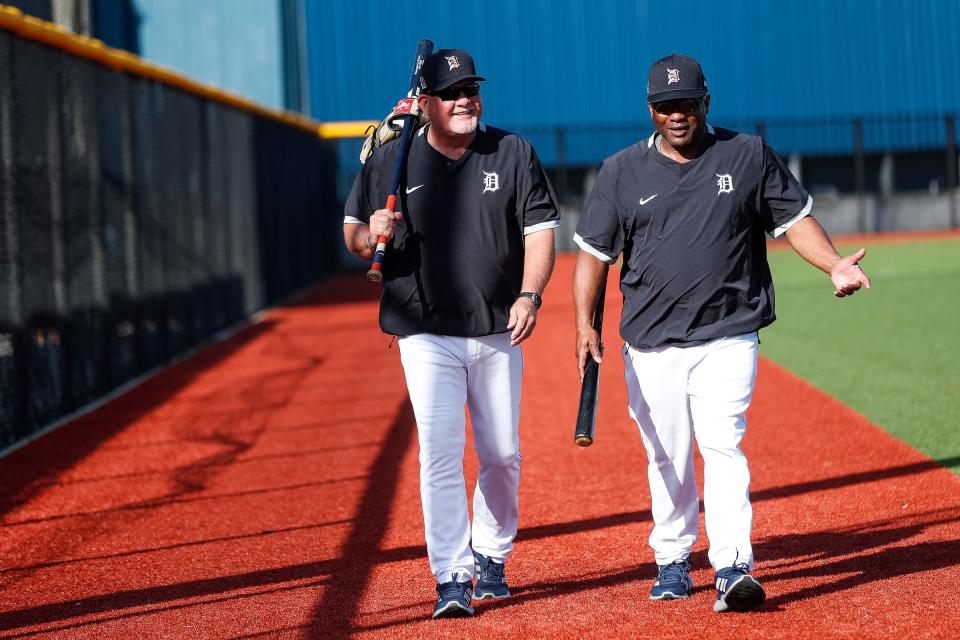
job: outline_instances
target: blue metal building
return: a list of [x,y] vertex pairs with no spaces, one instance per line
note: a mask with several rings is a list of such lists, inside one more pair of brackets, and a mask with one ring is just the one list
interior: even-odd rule
[[[305,83],[305,39],[304,0],[83,0],[90,3],[94,34],[110,46],[126,49],[199,80],[240,94],[264,105],[298,111],[308,111],[306,92],[301,90]],[[31,7],[24,3],[23,8],[29,12]]]
[[[671,4],[642,0],[429,0],[402,7],[382,0],[119,0],[7,0],[76,29],[91,21],[96,36],[202,80],[244,94],[263,104],[305,112],[322,121],[380,119],[405,91],[416,40],[428,36],[440,47],[463,47],[473,52],[481,72],[489,78],[484,89],[487,122],[509,128],[531,139],[544,162],[550,167],[590,167],[651,131],[645,103],[646,72],[652,60],[674,51],[693,55],[702,61],[712,92],[711,123],[761,134],[782,154],[803,157],[804,162],[855,155],[863,161],[858,176],[825,179],[837,172],[825,163],[809,168],[842,191],[870,189],[879,171],[881,154],[895,154],[896,189],[913,190],[935,182],[945,189],[957,184],[956,159],[944,161],[955,151],[955,115],[960,109],[960,0],[692,0]],[[341,165],[345,174],[355,170],[359,141],[344,142]]]
[[960,4],[955,0],[688,0],[680,4],[639,0],[463,0],[459,2],[424,2],[401,6],[384,0],[334,0],[306,3],[311,115],[323,121],[380,118],[405,91],[416,40],[428,36],[440,47],[463,47],[474,53],[480,73],[489,78],[484,87],[486,121],[530,134],[547,163],[559,152],[548,132],[562,126],[567,132],[564,153],[569,164],[594,163],[649,129],[645,103],[646,74],[652,60],[672,52],[684,52],[701,60],[713,95],[711,122],[751,131],[759,120],[767,137],[782,153],[826,154],[851,153],[851,117],[866,117],[863,134],[864,149],[920,149],[944,146],[943,114],[960,110]]
[[269,106],[282,107],[284,101],[280,10],[277,0],[134,0],[135,9],[139,17],[140,35],[140,54],[147,59],[170,66],[195,78],[237,91]]

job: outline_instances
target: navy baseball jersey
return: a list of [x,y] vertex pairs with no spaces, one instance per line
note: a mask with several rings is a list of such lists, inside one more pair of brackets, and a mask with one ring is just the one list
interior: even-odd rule
[[[383,267],[383,290],[380,309],[380,326],[384,332],[401,336],[419,333],[473,337],[506,332],[510,309],[520,293],[524,262],[524,235],[559,226],[559,210],[551,186],[530,143],[506,131],[482,125],[464,155],[453,161],[428,144],[425,126],[412,141],[398,199],[398,210],[404,215],[387,247]],[[400,145],[394,141],[378,149],[361,169],[345,207],[345,223],[368,223],[371,212],[384,206]]]
[[679,163],[662,155],[656,147],[657,133],[605,160],[585,205],[573,240],[585,251],[610,264],[622,253],[624,262],[620,284],[624,299],[620,329],[623,339],[634,348],[650,348],[666,344],[682,346],[755,331],[774,322],[774,291],[766,254],[765,234],[777,236],[810,212],[812,200],[774,152],[759,137],[708,126],[702,155],[687,163]]

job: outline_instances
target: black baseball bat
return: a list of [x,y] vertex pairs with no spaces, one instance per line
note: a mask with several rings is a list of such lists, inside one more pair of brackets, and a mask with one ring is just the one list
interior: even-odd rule
[[[420,79],[422,66],[427,57],[433,52],[434,44],[430,39],[423,39],[418,42],[414,64],[407,97],[415,100],[410,113],[401,116],[403,127],[393,181],[387,199],[385,208],[391,211],[395,210],[397,195],[401,178],[418,116],[416,101],[421,89]],[[368,278],[372,281],[380,281],[382,277],[382,264],[385,253],[387,238],[379,235],[372,264],[367,274]]]
[[[581,447],[588,447],[593,443],[595,435],[596,415],[599,387],[599,364],[593,359],[592,355],[588,353],[582,384],[574,438],[575,444]],[[602,330],[606,283],[606,275],[604,275],[600,288],[600,296],[595,311],[593,321],[593,328],[600,334]]]

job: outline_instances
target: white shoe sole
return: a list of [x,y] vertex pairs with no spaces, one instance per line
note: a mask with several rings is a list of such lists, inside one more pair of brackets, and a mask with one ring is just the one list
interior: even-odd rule
[[474,608],[469,606],[465,606],[460,603],[453,601],[449,601],[441,609],[435,610],[432,616],[433,619],[442,618],[468,617],[474,615]]
[[725,612],[729,611],[740,612],[749,611],[761,605],[765,600],[765,593],[759,582],[751,576],[745,575],[739,578],[731,585],[722,599],[718,599],[714,604],[714,612]]

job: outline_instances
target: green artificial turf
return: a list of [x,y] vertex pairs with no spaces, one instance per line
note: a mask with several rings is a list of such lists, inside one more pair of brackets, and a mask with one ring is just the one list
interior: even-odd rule
[[837,245],[842,256],[866,245],[867,254],[860,264],[872,281],[872,289],[844,299],[834,298],[829,278],[790,251],[771,251],[769,258],[775,282],[777,321],[761,332],[761,352],[960,475],[960,240],[950,239],[885,244]]

